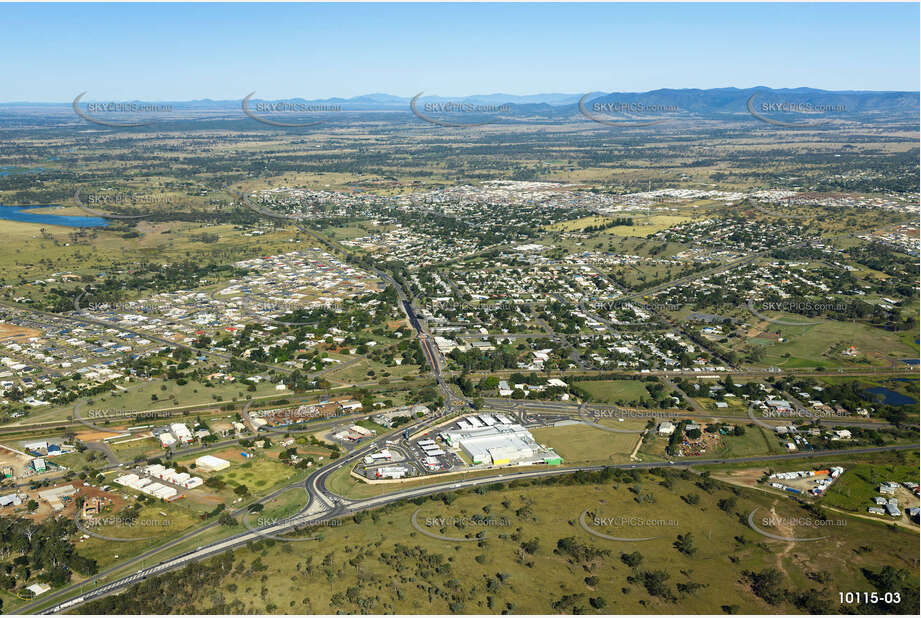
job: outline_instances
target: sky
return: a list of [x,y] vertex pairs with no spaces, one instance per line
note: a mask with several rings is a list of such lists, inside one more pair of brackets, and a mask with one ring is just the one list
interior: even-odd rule
[[88,100],[147,100],[239,99],[255,90],[259,99],[350,97],[374,92],[410,97],[421,91],[434,95],[577,93],[592,91],[643,92],[659,88],[774,87],[812,87],[833,90],[919,90],[919,4],[713,4],[0,4],[4,52],[0,101],[68,102],[85,90]]

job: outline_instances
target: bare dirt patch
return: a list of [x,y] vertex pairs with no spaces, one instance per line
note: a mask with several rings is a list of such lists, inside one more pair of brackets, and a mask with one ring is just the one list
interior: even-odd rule
[[248,460],[248,458],[242,456],[240,451],[246,450],[242,447],[231,447],[211,454],[214,456],[235,463],[241,463]]
[[20,476],[24,474],[29,465],[31,458],[27,456],[21,455],[6,448],[0,445],[0,466],[9,466],[13,468],[14,476]]
[[76,438],[83,442],[87,442],[100,441],[122,435],[123,432],[88,431],[84,431],[76,434]]
[[25,340],[31,337],[38,337],[42,335],[41,331],[0,322],[0,340],[11,340],[15,341],[20,340]]
[[729,483],[747,487],[756,487],[759,481],[767,470],[763,468],[753,468],[755,469],[730,470],[716,473],[712,473],[713,478],[724,481]]
[[125,504],[125,500],[117,493],[108,491],[104,491],[98,488],[86,486],[78,482],[73,484],[78,490],[78,495],[88,498],[98,498],[111,500],[111,505],[108,510],[111,512],[119,512]]

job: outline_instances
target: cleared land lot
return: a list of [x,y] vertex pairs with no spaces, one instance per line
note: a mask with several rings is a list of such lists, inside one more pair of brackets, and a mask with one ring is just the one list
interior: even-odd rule
[[646,388],[645,383],[639,380],[601,380],[599,381],[590,381],[576,382],[575,385],[583,389],[590,394],[595,401],[614,403],[619,401],[626,402],[638,402],[643,399],[651,399],[651,396]]
[[[858,323],[822,321],[813,326],[792,326],[763,322],[762,329],[772,332],[779,332],[787,341],[765,345],[764,355],[759,364],[775,366],[788,369],[795,368],[821,366],[831,367],[866,366],[867,360],[871,366],[887,366],[892,362],[899,362],[903,359],[917,357],[917,351],[901,342],[898,335]],[[789,314],[765,315],[789,321],[811,321],[805,317]],[[849,357],[842,354],[850,346],[857,347],[857,356]]]
[[678,224],[688,222],[693,220],[693,218],[673,215],[656,215],[649,217],[635,217],[633,226],[618,226],[607,230],[608,233],[619,236],[628,236],[645,238],[649,235],[662,231]]
[[[95,559],[101,568],[115,563],[119,560],[157,546],[187,530],[201,523],[198,511],[182,501],[167,503],[158,500],[154,503],[145,505],[141,508],[134,525],[127,525],[119,519],[119,513],[103,513],[100,520],[105,524],[89,528],[95,533],[116,539],[141,539],[137,540],[116,541],[92,537],[81,540],[77,537],[77,551],[82,555]],[[133,495],[138,493],[126,489],[125,494]]]
[[[580,424],[557,427],[534,429],[532,434],[537,442],[551,447],[563,458],[565,465],[575,465],[581,463],[624,463],[629,461],[629,456],[641,434],[636,433],[615,433]],[[642,430],[645,425],[643,421],[626,421],[622,423],[605,421],[603,424],[626,430]]]
[[754,424],[745,426],[745,434],[741,436],[728,435],[722,437],[722,446],[716,451],[716,455],[723,457],[742,457],[769,454],[779,454],[785,451],[780,444],[777,438],[770,432]]

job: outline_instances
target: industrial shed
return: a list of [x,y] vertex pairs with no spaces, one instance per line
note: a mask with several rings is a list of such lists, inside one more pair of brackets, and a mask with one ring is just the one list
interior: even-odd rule
[[210,455],[205,455],[196,459],[195,463],[197,468],[207,471],[213,472],[225,469],[230,466],[230,462],[226,460]]
[[538,448],[530,432],[520,425],[514,424],[495,424],[490,426],[482,426],[449,431],[442,434],[443,440],[453,448],[459,448],[468,455],[474,464],[490,463],[494,465],[503,465],[532,459]]

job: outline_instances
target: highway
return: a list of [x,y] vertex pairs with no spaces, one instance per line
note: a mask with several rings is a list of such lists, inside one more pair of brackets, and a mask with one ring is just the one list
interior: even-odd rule
[[[499,473],[494,475],[441,483],[423,487],[400,490],[381,496],[354,501],[344,500],[325,488],[326,479],[338,469],[355,461],[377,446],[374,441],[332,464],[314,472],[304,484],[311,501],[300,514],[279,524],[240,533],[162,562],[83,593],[73,595],[42,612],[48,614],[66,611],[91,600],[118,592],[151,576],[158,575],[213,556],[267,536],[281,534],[302,527],[408,499],[469,488],[485,484],[572,474],[579,471],[598,471],[606,468],[621,469],[645,469],[731,463],[756,463],[839,455],[852,455],[918,449],[918,445],[906,445],[818,451],[790,454],[757,456],[729,459],[701,459],[690,462],[644,462],[629,464],[586,466],[574,468],[549,468]],[[72,593],[80,588],[82,584],[73,584],[50,596],[17,609],[21,613],[30,612],[50,599]],[[129,565],[162,549],[156,549],[132,560]],[[167,544],[171,546],[196,534],[190,534]],[[292,488],[290,486],[277,491],[274,495]],[[123,564],[116,568],[123,569],[127,564]],[[415,425],[425,424],[421,421]]]

